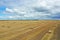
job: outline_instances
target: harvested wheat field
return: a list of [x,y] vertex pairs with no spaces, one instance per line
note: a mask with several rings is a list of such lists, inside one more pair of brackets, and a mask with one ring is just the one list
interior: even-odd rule
[[[15,20],[13,21],[12,19],[11,21],[7,21],[7,20],[3,21],[2,20],[0,21],[0,40],[58,40],[59,36],[60,35],[58,31],[60,27],[58,28],[58,25],[60,24],[60,21],[57,20],[37,20],[37,21],[15,21]],[[58,28],[58,30],[57,31],[55,31]],[[55,33],[57,34],[55,35]],[[54,36],[56,36],[55,38]],[[57,32],[57,33],[56,32]],[[58,34],[59,34],[59,35]],[[57,37],[58,37],[58,38]],[[60,40],[60,39],[59,40]]]

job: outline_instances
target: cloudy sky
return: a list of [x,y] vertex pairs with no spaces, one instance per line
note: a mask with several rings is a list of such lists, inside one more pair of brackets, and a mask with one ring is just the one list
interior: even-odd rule
[[0,0],[0,20],[60,20],[60,0]]

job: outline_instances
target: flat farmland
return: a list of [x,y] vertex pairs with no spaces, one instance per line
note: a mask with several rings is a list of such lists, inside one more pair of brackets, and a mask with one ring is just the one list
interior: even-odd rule
[[56,29],[58,26],[59,23],[60,25],[60,21],[56,20],[38,20],[32,21],[34,20],[30,20],[26,21],[28,20],[23,21],[19,20],[12,20],[8,21],[10,20],[4,20],[6,21],[2,20],[0,22],[0,40],[42,40],[42,37],[43,39],[46,34],[47,32],[48,34],[49,30],[53,30],[52,31]]

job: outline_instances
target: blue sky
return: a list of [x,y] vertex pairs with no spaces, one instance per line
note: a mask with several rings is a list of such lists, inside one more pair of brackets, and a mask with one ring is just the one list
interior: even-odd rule
[[0,0],[0,20],[60,20],[60,0]]

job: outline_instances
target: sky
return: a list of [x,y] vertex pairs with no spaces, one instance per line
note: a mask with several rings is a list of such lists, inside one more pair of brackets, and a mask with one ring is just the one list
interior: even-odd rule
[[0,20],[60,20],[60,0],[0,0]]

